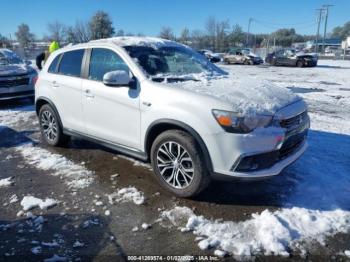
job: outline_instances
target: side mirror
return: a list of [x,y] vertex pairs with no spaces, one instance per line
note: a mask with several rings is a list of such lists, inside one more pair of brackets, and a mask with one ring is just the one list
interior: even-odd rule
[[131,79],[129,73],[123,70],[118,70],[114,71],[108,72],[103,76],[103,83],[107,86],[116,86],[114,87],[123,86],[129,86]]

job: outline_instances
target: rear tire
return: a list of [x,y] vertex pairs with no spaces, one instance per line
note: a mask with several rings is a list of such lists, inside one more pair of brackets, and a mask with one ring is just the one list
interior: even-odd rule
[[304,62],[302,60],[298,60],[296,64],[296,65],[298,68],[302,68],[304,66]]
[[156,177],[161,186],[179,197],[192,197],[199,194],[202,191],[209,185],[210,181],[209,171],[206,167],[204,156],[198,144],[192,136],[181,130],[169,130],[160,134],[155,140],[152,145],[151,152],[151,162]]
[[69,136],[64,135],[63,132],[63,128],[61,124],[61,122],[58,115],[52,107],[52,106],[48,104],[44,104],[40,109],[39,114],[39,121],[40,129],[44,142],[52,146],[62,146],[66,144],[69,140]]

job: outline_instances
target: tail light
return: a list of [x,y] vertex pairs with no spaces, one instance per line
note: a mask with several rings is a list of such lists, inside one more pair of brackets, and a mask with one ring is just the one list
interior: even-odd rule
[[34,76],[32,79],[32,81],[34,85],[35,86],[38,79],[38,76]]

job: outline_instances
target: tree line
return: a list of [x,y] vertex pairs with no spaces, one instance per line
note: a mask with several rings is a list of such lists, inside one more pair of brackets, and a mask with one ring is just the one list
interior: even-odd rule
[[[283,28],[268,34],[247,34],[239,24],[230,25],[229,20],[218,20],[214,17],[209,17],[206,21],[202,30],[191,30],[185,26],[178,36],[175,34],[172,28],[168,26],[162,27],[159,33],[159,37],[166,39],[178,41],[197,49],[211,49],[217,52],[224,52],[228,50],[232,47],[241,46],[262,47],[273,45],[287,47],[296,42],[304,42],[316,38],[312,35],[302,35],[297,33],[295,29],[291,28]],[[108,13],[100,10],[95,13],[88,21],[78,21],[73,25],[68,26],[58,21],[55,21],[47,24],[47,33],[43,38],[44,41],[50,41],[55,40],[61,43],[81,43],[96,39],[106,38],[114,36],[132,36],[132,33],[126,33],[121,29],[116,31],[111,18]],[[22,23],[18,27],[15,36],[21,47],[28,47],[34,42],[36,38],[27,24]],[[339,37],[343,39],[350,35],[350,21],[343,26],[339,26],[334,29],[331,35],[333,37]],[[9,39],[0,34],[0,46],[5,45],[9,45]],[[137,36],[144,36],[141,32]]]

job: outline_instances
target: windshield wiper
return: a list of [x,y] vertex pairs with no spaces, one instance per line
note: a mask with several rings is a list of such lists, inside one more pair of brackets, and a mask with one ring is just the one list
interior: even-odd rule
[[156,82],[165,82],[170,83],[177,82],[194,81],[201,81],[197,79],[192,77],[152,77],[152,80]]

